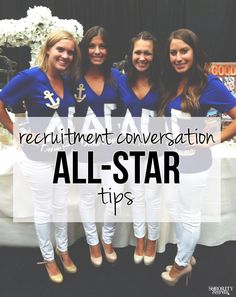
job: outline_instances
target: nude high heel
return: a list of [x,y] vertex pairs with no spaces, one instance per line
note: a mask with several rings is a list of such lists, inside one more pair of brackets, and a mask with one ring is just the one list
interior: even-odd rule
[[136,247],[134,253],[134,257],[133,255],[134,262],[135,264],[139,264],[143,261],[144,257],[144,251],[145,239],[144,237],[142,238],[137,238]]
[[100,245],[98,244],[96,245],[89,245],[90,258],[91,262],[92,263],[94,267],[100,267],[102,265],[102,261],[103,261],[101,252],[100,247]]
[[188,264],[186,267],[180,266],[175,263],[172,266],[170,271],[166,271],[161,274],[161,277],[164,282],[168,285],[171,286],[175,286],[181,277],[186,276],[186,286],[188,286],[188,279],[189,275],[192,270],[192,268],[191,264]]
[[[40,265],[43,264],[44,264],[48,274],[50,280],[55,283],[62,283],[63,281],[63,276],[60,271],[55,260],[50,260],[52,261],[45,261],[36,263]],[[58,272],[56,273],[52,273],[52,269],[56,270]]]
[[[63,252],[59,251],[56,247],[56,253],[60,259],[62,263],[64,270],[68,273],[69,273],[73,274],[77,272],[77,268],[71,259],[69,255],[68,251]],[[67,264],[65,260],[65,258],[66,256],[68,261],[69,259],[70,264]]]
[[106,244],[102,239],[101,241],[103,248],[106,260],[110,263],[115,263],[117,260],[117,254],[114,249],[113,250],[112,244]]
[[[144,264],[147,266],[152,265],[154,263],[156,256],[156,240],[149,240],[148,238],[146,245],[146,247],[144,257]],[[148,254],[150,255],[147,255]]]

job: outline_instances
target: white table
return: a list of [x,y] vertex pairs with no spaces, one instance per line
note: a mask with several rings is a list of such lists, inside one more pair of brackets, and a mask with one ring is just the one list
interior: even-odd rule
[[[222,221],[215,223],[202,223],[201,236],[198,243],[209,246],[215,246],[230,240],[236,240],[236,200],[235,196],[236,190],[236,147],[224,144],[214,149],[217,156],[220,157],[224,156],[221,161],[221,180],[222,184],[221,199],[221,209]],[[37,246],[37,240],[35,235],[33,223],[13,223],[12,216],[12,193],[13,189],[12,184],[12,172],[15,161],[16,152],[11,146],[6,149],[0,150],[0,237],[0,245],[15,246]],[[132,223],[118,223],[113,242],[115,247],[123,247],[135,243],[132,227]],[[171,223],[161,223],[161,231],[157,249],[159,253],[164,251],[166,243],[170,242],[174,243],[175,239]],[[85,234],[81,223],[69,223],[69,242],[72,243]],[[19,182],[19,195],[21,195],[21,190],[22,184]],[[98,227],[101,231],[101,225],[99,222]]]

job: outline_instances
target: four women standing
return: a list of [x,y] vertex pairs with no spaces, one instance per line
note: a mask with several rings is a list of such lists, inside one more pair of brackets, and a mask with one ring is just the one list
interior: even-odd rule
[[[107,114],[123,115],[119,112],[120,98],[127,111],[134,117],[141,117],[144,110],[148,111],[149,116],[155,116],[157,111],[160,116],[173,117],[175,110],[191,116],[205,116],[211,106],[222,112],[229,114],[234,120],[219,136],[219,141],[224,141],[236,135],[236,100],[216,77],[207,73],[207,59],[198,38],[192,31],[185,29],[177,30],[170,35],[161,80],[161,96],[159,92],[159,76],[160,70],[157,64],[157,41],[149,32],[142,32],[132,39],[126,75],[121,76],[117,70],[111,68],[111,56],[107,34],[103,27],[95,26],[87,31],[80,45],[82,54],[81,77],[77,79],[79,52],[76,42],[69,32],[58,32],[48,37],[39,57],[39,67],[23,71],[10,81],[0,94],[0,111],[1,121],[9,131],[13,133],[13,125],[4,108],[24,100],[29,117],[42,116],[52,117],[56,111],[46,102],[45,91],[49,91],[59,104],[56,109],[60,116],[68,116],[68,107],[75,104],[75,117],[85,117],[89,114],[93,114],[97,117],[103,117]],[[58,217],[55,223],[56,250],[66,271],[74,274],[77,269],[68,254],[66,216],[66,199],[68,188],[65,184],[55,190],[47,184],[52,172],[51,163],[28,159],[25,163],[25,174],[28,178],[34,199],[35,211],[35,225],[41,251],[50,279],[55,282],[61,282],[63,278],[54,259],[53,247],[50,238],[50,218],[52,213]],[[178,189],[170,194],[174,206],[179,207],[177,201],[183,201],[180,215],[181,219],[175,223],[178,250],[173,265],[166,267],[166,271],[162,273],[162,278],[168,285],[175,285],[180,278],[190,272],[194,263],[192,256],[200,234],[200,209],[192,206],[200,205],[202,197],[195,189],[199,187],[199,178],[201,175],[201,186],[203,190],[207,185],[208,168],[203,167],[194,172],[181,173],[188,186],[188,193],[179,194]],[[159,220],[160,201],[159,197],[160,189],[156,183],[145,185],[141,183],[129,185],[136,201],[132,210],[134,231],[137,242],[134,254],[134,263],[140,263],[143,259],[146,265],[152,264],[156,255],[156,241],[159,236]],[[98,267],[103,263],[95,220],[95,198],[97,189],[96,185],[80,185],[80,212],[90,252],[91,262]],[[112,246],[112,240],[115,230],[115,223],[106,221],[103,226],[102,241],[106,257],[109,262],[116,262],[117,256]],[[112,188],[114,192],[123,190],[112,181],[111,173],[99,172],[99,166],[96,171],[103,176],[104,185]],[[75,103],[69,86],[68,79],[76,81],[77,94]],[[87,164],[79,163],[80,172],[86,173]],[[145,247],[146,220],[148,229],[147,242]],[[143,160],[141,166],[145,166],[147,160]]]

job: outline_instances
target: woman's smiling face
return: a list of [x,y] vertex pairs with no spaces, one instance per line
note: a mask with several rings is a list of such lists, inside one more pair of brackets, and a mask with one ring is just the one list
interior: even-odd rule
[[144,40],[140,39],[135,42],[132,54],[132,61],[133,65],[136,69],[139,72],[143,72],[147,71],[150,67],[152,63],[153,59],[153,42],[150,40]]
[[88,51],[88,56],[91,64],[94,65],[98,66],[102,65],[105,61],[107,57],[107,49],[103,40],[101,36],[97,35],[98,36],[93,37],[90,42],[89,44]]
[[74,41],[67,39],[62,39],[53,46],[47,51],[48,57],[48,67],[55,71],[55,70],[59,72],[65,72],[73,61],[75,48]]
[[183,41],[179,39],[173,39],[170,44],[169,53],[170,64],[171,64],[174,69],[177,73],[183,74],[189,71],[193,64],[193,49],[188,44]]

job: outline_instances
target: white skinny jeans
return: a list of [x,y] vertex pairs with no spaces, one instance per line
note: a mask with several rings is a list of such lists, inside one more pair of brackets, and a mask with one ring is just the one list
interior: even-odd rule
[[[85,232],[87,243],[90,245],[95,245],[99,243],[99,239],[96,224],[96,201],[98,189],[98,184],[80,184],[79,189],[80,194],[79,205],[80,214],[83,225]],[[102,181],[102,185],[106,191],[110,190],[109,191],[117,193],[121,193],[123,190],[123,184],[119,184],[114,182],[113,178],[114,166],[110,161],[105,164],[111,164],[111,170],[105,171],[101,169],[101,164],[94,164],[94,177],[98,178],[99,177]],[[105,243],[108,244],[112,243],[112,239],[114,235],[116,223],[113,220],[113,204],[107,204],[107,206],[104,205],[104,222],[102,230],[102,238]],[[79,163],[79,171],[82,175],[82,177],[87,177],[88,168],[87,163]],[[101,200],[98,202],[101,203]]]
[[[150,179],[149,183],[145,184],[144,181],[145,174],[146,172],[147,158],[140,158],[140,183],[133,183],[134,179],[135,169],[131,161],[130,168],[130,179],[131,177],[130,188],[132,193],[134,197],[134,202],[132,206],[133,224],[135,238],[143,238],[146,234],[146,224],[147,226],[147,238],[150,240],[157,240],[159,237],[160,227],[160,223],[157,221],[160,217],[160,193],[162,188],[162,184],[157,184],[155,178]],[[163,165],[163,159],[161,156],[159,159],[159,165],[161,169]]]
[[177,254],[175,258],[176,263],[181,266],[187,266],[192,256],[200,236],[201,214],[201,206],[207,184],[207,180],[209,175],[209,170],[197,173],[180,174],[180,184],[176,184],[168,185],[165,190],[166,203],[170,217],[170,221],[174,222],[174,227],[177,243]]
[[61,252],[67,251],[68,247],[67,224],[67,198],[70,186],[59,180],[59,184],[53,184],[54,162],[45,162],[33,161],[25,157],[23,161],[22,168],[23,174],[29,184],[32,193],[34,210],[34,217],[36,232],[41,252],[44,260],[46,261],[50,261],[54,259],[54,252],[52,243],[50,238],[51,234],[51,222],[55,222],[55,238],[57,247]]

